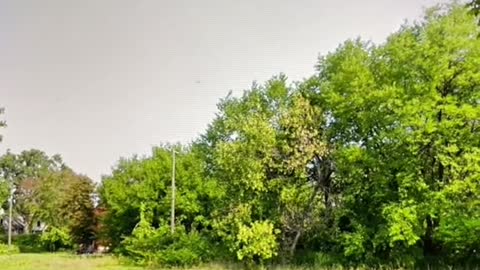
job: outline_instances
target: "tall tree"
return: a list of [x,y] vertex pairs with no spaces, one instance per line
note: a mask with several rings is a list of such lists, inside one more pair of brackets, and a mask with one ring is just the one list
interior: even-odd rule
[[[390,37],[385,44],[378,46],[359,41],[348,41],[332,53],[321,59],[318,66],[318,87],[310,92],[330,115],[329,126],[332,141],[335,145],[336,181],[341,187],[342,197],[337,215],[341,234],[338,238],[346,256],[362,260],[387,256],[410,259],[439,253],[441,244],[447,244],[445,237],[457,229],[457,238],[462,239],[458,232],[465,232],[465,228],[455,227],[451,221],[453,217],[466,216],[463,220],[466,224],[476,224],[478,216],[470,214],[475,208],[478,173],[475,163],[480,143],[478,120],[480,42],[477,37],[479,30],[474,17],[464,8],[457,5],[429,9],[424,20],[411,26],[405,26]],[[462,206],[453,211],[451,205],[459,202],[451,192],[468,188],[472,193],[462,199]],[[473,252],[473,243],[465,247],[469,252]],[[449,203],[436,201],[447,198],[453,199]],[[455,247],[446,245],[446,250]]]
[[[302,237],[323,223],[319,219],[328,220],[327,213],[331,210],[332,178],[333,168],[328,156],[329,152],[324,132],[321,128],[325,119],[321,108],[313,105],[298,89],[309,86],[310,80],[300,85],[287,86],[285,75],[278,75],[262,86],[256,84],[241,97],[237,98],[229,96],[219,104],[220,112],[203,138],[204,144],[213,147],[209,161],[214,175],[231,196],[224,199],[224,206],[217,209],[216,229],[233,252],[243,259],[247,250],[251,258],[260,257],[268,260],[279,251],[293,255]],[[266,253],[254,247],[262,245],[262,238],[270,239],[275,238],[275,245],[270,245],[271,251]],[[246,232],[256,235],[256,231],[271,226],[272,230],[262,230],[263,235],[246,243],[242,240]]]
[[97,238],[95,226],[97,222],[96,218],[93,196],[95,189],[95,185],[90,178],[76,174],[67,170],[66,175],[61,177],[64,179],[65,191],[60,201],[59,213],[62,218],[64,223],[74,242],[81,244],[90,244]]
[[198,229],[209,225],[204,223],[209,220],[205,217],[209,215],[208,210],[212,208],[216,200],[222,193],[211,180],[202,178],[203,164],[197,153],[189,147],[171,146],[162,146],[153,148],[151,156],[139,158],[121,159],[110,176],[105,177],[100,188],[100,206],[106,209],[103,226],[109,239],[114,246],[118,246],[123,237],[130,235],[140,220],[140,216],[142,205],[152,212],[151,225],[155,228],[168,223],[170,218],[172,166],[172,149],[176,149],[177,153],[176,157],[176,224],[185,226],[187,230]]
[[17,217],[16,221],[22,225],[25,233],[29,233],[31,229],[31,225],[40,217],[41,212],[39,196],[42,196],[39,192],[40,186],[40,180],[45,177],[50,173],[60,171],[66,167],[59,155],[49,157],[43,152],[39,150],[33,149],[32,150],[24,151],[19,154],[14,154],[9,151],[0,158],[0,177],[6,180],[11,186],[15,187],[14,200],[14,212]]

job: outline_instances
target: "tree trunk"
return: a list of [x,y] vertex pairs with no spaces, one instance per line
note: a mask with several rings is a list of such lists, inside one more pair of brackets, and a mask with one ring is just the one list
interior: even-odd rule
[[299,229],[296,234],[295,236],[292,244],[289,251],[290,256],[293,257],[296,249],[296,247],[300,238],[302,233],[302,229]]
[[315,181],[316,185],[309,199],[308,204],[308,208],[304,213],[301,219],[301,225],[296,232],[295,236],[291,245],[290,244],[289,253],[292,257],[294,254],[300,238],[304,232],[305,228],[305,224],[309,223],[314,210],[315,202],[315,198],[322,189],[324,192],[324,202],[327,212],[329,213],[331,209],[330,192],[330,188],[331,176],[333,172],[330,162],[324,161],[317,155],[315,157],[316,174]]

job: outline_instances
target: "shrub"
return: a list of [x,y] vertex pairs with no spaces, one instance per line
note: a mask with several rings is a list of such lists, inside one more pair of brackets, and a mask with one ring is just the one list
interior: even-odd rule
[[255,222],[248,226],[242,225],[237,236],[237,258],[241,261],[255,261],[262,262],[271,258],[277,255],[278,244],[276,240],[276,235],[280,232],[274,229],[273,223],[266,221],[262,222]]
[[61,249],[70,249],[73,247],[73,243],[71,238],[70,236],[65,230],[53,227],[48,231],[43,233],[40,237],[40,242],[43,248],[49,251],[57,251]]
[[167,224],[162,224],[157,228],[153,228],[150,221],[151,217],[151,213],[142,205],[140,220],[133,232],[132,235],[126,238],[122,242],[122,252],[140,264],[147,265],[157,265],[184,266],[198,264],[210,260],[213,255],[213,247],[206,238],[196,231],[187,232],[184,226],[178,226],[173,234]]
[[14,245],[10,246],[10,247],[6,244],[0,244],[0,255],[6,255],[19,253],[20,251],[19,247]]
[[184,227],[177,227],[175,233],[172,234],[169,227],[165,225],[155,229],[149,226],[147,227],[141,225],[135,229],[133,235],[127,238],[123,241],[124,253],[132,258],[137,262],[146,265],[169,265],[182,266],[198,264],[209,260],[213,256],[212,248],[207,239],[197,232],[194,231],[187,233]]
[[302,250],[297,252],[296,256],[294,259],[293,263],[297,265],[305,265],[314,266],[318,268],[331,268],[336,266],[345,265],[347,264],[344,257],[340,255],[333,253],[320,252],[316,251],[306,250]]
[[41,252],[45,251],[44,247],[41,245],[40,240],[40,235],[36,234],[25,234],[23,235],[16,235],[12,237],[12,242],[19,248],[20,252],[25,253],[34,253]]

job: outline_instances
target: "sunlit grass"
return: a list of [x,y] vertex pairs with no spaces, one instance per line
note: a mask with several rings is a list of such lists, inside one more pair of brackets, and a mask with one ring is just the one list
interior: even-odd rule
[[[197,270],[238,270],[244,268],[239,265],[228,265],[220,263],[214,263],[186,268],[163,268],[159,267],[149,268],[145,268],[123,264],[116,258],[112,256],[93,257],[89,256],[81,256],[65,253],[42,253],[40,254],[26,254],[0,255],[0,269],[3,270],[84,270],[153,270],[174,269]],[[302,270],[308,268],[292,267],[273,267],[269,269],[282,270]]]
[[[159,267],[149,268],[145,268],[124,264],[119,260],[112,256],[104,256],[100,257],[88,256],[81,256],[65,253],[40,253],[38,254],[26,254],[0,255],[0,270],[83,270],[155,270],[172,269],[205,270],[215,270],[242,269],[238,266],[228,266],[221,264],[211,264],[199,266],[195,266],[190,268],[163,268]],[[281,270],[287,270],[286,268]]]
[[4,255],[0,256],[0,269],[5,270],[68,270],[72,269],[85,270],[141,270],[142,268],[120,264],[118,260],[111,256],[95,257],[78,256],[64,253],[43,253],[41,254],[26,254]]
[[[231,265],[219,263],[212,263],[204,265],[182,268],[164,268],[160,267],[146,268],[125,264],[113,256],[103,256],[99,257],[91,256],[81,256],[65,253],[43,253],[39,254],[26,254],[0,255],[0,270],[89,270],[158,270],[173,269],[196,270],[239,270],[244,268],[240,265]],[[358,268],[338,267],[330,268],[312,267],[290,266],[271,266],[265,269],[278,270],[356,270],[366,270],[370,268]],[[401,270],[402,268],[381,267],[376,269],[389,270]],[[479,269],[477,268],[469,268],[472,269]]]

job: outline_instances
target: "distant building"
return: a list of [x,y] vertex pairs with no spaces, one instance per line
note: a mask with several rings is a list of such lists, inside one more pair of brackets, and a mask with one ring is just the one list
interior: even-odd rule
[[[19,218],[13,218],[12,221],[12,233],[13,235],[24,234],[25,230],[24,229],[24,225],[23,221]],[[36,223],[32,224],[31,232],[34,233],[42,233],[47,229],[48,225],[45,223],[41,221],[37,221]],[[0,227],[6,234],[8,231],[8,216],[4,215],[0,217]]]

